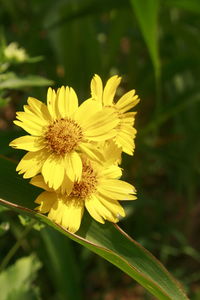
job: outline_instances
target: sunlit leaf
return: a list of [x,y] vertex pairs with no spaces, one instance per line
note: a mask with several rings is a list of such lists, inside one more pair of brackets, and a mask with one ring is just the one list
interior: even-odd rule
[[39,296],[38,289],[32,286],[32,283],[36,276],[39,269],[40,269],[41,265],[40,261],[33,255],[19,259],[18,259],[14,265],[12,265],[5,270],[0,273],[0,300],[25,300],[27,299],[32,300],[40,300]]

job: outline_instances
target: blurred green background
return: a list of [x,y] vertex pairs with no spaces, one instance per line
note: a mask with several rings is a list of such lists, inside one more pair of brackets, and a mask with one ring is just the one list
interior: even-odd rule
[[[200,104],[200,2],[196,0],[70,0],[19,0],[0,0],[0,154],[18,160],[24,153],[9,148],[8,143],[21,133],[12,125],[16,110],[21,110],[29,95],[45,101],[47,86],[71,85],[77,92],[81,102],[90,96],[90,81],[94,73],[99,74],[105,82],[112,75],[119,74],[124,78],[117,94],[121,94],[135,88],[141,99],[140,103],[137,107],[136,127],[138,131],[134,157],[123,156],[124,179],[135,185],[138,192],[138,200],[125,204],[127,215],[119,224],[126,232],[154,254],[185,287],[192,300],[200,300],[200,243],[199,239],[200,225],[199,179],[200,169]],[[19,249],[9,262],[12,266],[0,275],[0,289],[4,288],[4,294],[0,299],[11,300],[23,299],[76,300],[84,299],[105,300],[154,299],[141,287],[115,267],[48,228],[44,228],[40,231],[32,230],[26,236]],[[0,208],[0,261],[4,259],[6,255],[27,228],[15,213]],[[25,48],[27,56],[24,62],[13,59],[5,61],[4,49],[12,42],[17,42],[19,46]],[[6,280],[6,276],[17,282],[13,290]]]

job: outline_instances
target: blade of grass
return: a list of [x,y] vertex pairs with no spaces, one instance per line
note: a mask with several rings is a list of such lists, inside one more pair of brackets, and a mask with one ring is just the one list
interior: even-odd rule
[[131,0],[132,7],[133,9],[142,33],[144,39],[146,43],[151,59],[153,64],[156,84],[156,94],[157,98],[156,109],[156,115],[158,115],[160,111],[161,107],[161,68],[159,56],[158,35],[158,24],[159,4],[159,0],[142,0],[144,1],[136,0]]

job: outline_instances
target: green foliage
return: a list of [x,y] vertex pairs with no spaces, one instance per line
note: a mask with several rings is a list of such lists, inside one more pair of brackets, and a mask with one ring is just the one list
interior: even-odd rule
[[41,299],[39,295],[39,290],[33,283],[36,277],[38,271],[41,267],[41,263],[34,254],[30,256],[18,259],[16,263],[0,273],[0,300],[26,300],[28,299],[33,300],[37,300]]
[[[26,1],[4,0],[1,4],[0,16],[1,20],[1,36],[7,37],[0,42],[0,71],[2,76],[0,82],[3,86],[0,91],[0,153],[12,159],[19,160],[23,154],[8,147],[9,142],[21,134],[11,126],[15,110],[20,110],[29,95],[43,100],[47,89],[41,88],[42,84],[39,77],[53,79],[56,87],[67,83],[75,88],[81,100],[89,96],[89,82],[94,72],[101,75],[104,81],[112,74],[123,74],[122,90],[127,91],[135,87],[141,99],[136,120],[136,127],[138,132],[134,157],[124,157],[125,177],[137,187],[139,200],[126,204],[127,216],[120,224],[128,233],[157,256],[165,265],[186,287],[191,300],[199,299],[200,276],[199,269],[199,176],[200,170],[199,165],[200,142],[199,138],[200,124],[199,119],[200,79],[199,62],[200,36],[199,19],[200,5],[199,0],[168,0],[164,1],[110,0],[43,1],[35,0]],[[123,275],[102,261],[100,271],[97,260],[89,253],[84,261],[80,259],[84,250],[74,244],[75,259],[80,268],[75,273],[81,273],[81,280],[76,280],[76,288],[80,291],[80,282],[85,299],[101,299],[107,296],[120,299],[120,290],[124,297],[130,287],[137,288],[132,282],[126,285],[123,280]],[[75,281],[74,276],[68,276],[67,268],[73,268],[75,262],[57,271],[58,262],[64,260],[62,251],[57,251],[56,261],[43,238],[44,248],[38,247],[40,233],[33,231],[30,235],[30,239],[34,238],[34,243],[29,243],[29,237],[25,238],[17,255],[25,255],[32,251],[43,251],[57,275],[44,268],[40,275],[44,292],[51,283],[52,292],[47,293],[49,297],[64,299],[71,294],[70,287]],[[4,257],[20,233],[19,221],[10,210],[0,213],[0,225],[12,219],[13,223],[10,230],[2,232],[0,258]],[[15,40],[20,48],[24,47],[33,57],[22,63],[3,61],[3,48]],[[37,194],[37,190],[24,184],[25,195],[30,189],[34,199]],[[56,281],[63,276],[68,278],[69,286],[64,289],[64,284]],[[132,291],[131,298],[151,299],[145,294],[137,295]],[[22,198],[26,206],[34,205],[28,197]],[[49,237],[52,245],[56,247],[57,237]],[[9,178],[10,182],[9,190],[15,183],[15,177]],[[64,240],[59,242],[60,248],[67,247]],[[18,228],[18,235],[14,234],[13,228]],[[45,86],[53,83],[45,80]],[[109,279],[104,275],[109,273]],[[41,62],[40,55],[44,58]]]

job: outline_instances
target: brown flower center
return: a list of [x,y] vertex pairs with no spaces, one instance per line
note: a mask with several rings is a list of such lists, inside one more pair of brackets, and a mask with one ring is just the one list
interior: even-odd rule
[[97,180],[97,175],[93,168],[88,164],[83,163],[82,177],[80,182],[75,182],[73,188],[73,189],[70,195],[71,197],[75,197],[82,200],[89,196],[96,191],[98,181]]
[[48,149],[52,152],[59,155],[63,155],[72,151],[76,148],[83,138],[83,135],[81,127],[73,120],[69,118],[65,119],[62,118],[62,119],[54,121],[51,125],[49,125],[47,130],[45,134],[45,138],[47,145]]

